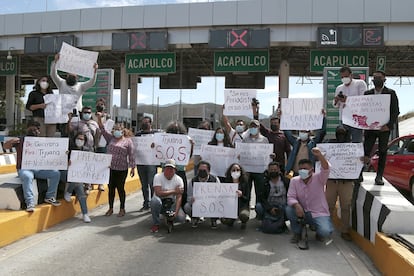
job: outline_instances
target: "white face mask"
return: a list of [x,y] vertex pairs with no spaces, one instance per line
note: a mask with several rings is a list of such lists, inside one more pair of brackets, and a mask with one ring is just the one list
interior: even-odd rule
[[49,87],[49,83],[46,81],[43,81],[39,82],[39,85],[41,89],[47,89]]
[[351,78],[349,77],[343,77],[341,80],[344,85],[348,85],[351,81]]
[[310,170],[304,169],[299,169],[298,173],[301,179],[303,180],[307,179],[310,175]]
[[241,172],[239,171],[234,171],[232,172],[231,173],[232,179],[239,179],[241,175]]
[[84,146],[84,140],[79,139],[75,139],[75,145],[79,148],[80,148]]
[[305,132],[299,132],[299,137],[301,141],[305,141],[308,140],[309,134]]

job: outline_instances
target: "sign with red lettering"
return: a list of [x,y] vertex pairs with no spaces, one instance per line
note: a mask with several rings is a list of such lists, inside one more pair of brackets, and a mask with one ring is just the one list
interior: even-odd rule
[[155,158],[160,162],[164,162],[169,159],[174,159],[177,165],[187,165],[189,161],[191,152],[191,143],[189,137],[186,135],[180,134],[158,133],[154,133],[155,153]]

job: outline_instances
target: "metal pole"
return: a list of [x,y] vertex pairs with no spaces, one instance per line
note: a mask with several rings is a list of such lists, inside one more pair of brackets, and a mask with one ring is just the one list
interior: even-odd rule
[[180,88],[179,103],[178,119],[181,123],[183,121],[182,114],[182,89],[183,71],[183,51],[180,51],[180,75],[179,84]]

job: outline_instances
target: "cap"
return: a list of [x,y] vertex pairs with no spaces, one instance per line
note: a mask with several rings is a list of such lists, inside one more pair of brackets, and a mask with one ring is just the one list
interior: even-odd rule
[[255,124],[253,125],[260,126],[260,124],[258,120],[252,120],[250,123],[250,125]]
[[176,168],[176,164],[174,159],[169,159],[165,161],[164,167],[169,167]]

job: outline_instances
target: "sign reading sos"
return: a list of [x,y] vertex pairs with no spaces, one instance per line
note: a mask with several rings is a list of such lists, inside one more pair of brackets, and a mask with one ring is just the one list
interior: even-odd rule
[[170,159],[174,159],[177,165],[187,165],[191,156],[191,148],[192,146],[189,138],[187,135],[177,134],[159,133],[154,134],[155,150],[155,158],[161,162],[167,161],[165,160]]

